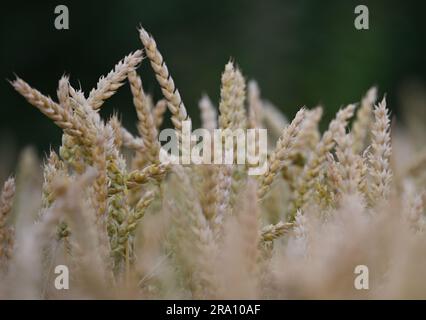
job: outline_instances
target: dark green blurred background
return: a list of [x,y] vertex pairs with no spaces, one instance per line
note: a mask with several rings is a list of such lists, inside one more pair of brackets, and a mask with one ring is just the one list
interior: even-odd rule
[[[329,120],[340,105],[357,101],[371,85],[378,85],[380,93],[388,93],[389,104],[395,113],[399,110],[398,92],[406,83],[415,82],[424,83],[426,79],[426,29],[424,19],[426,12],[425,1],[367,1],[262,1],[258,0],[236,1],[126,1],[0,1],[1,22],[0,35],[0,143],[13,143],[17,148],[32,144],[38,146],[41,153],[60,143],[60,131],[52,122],[28,104],[11,88],[6,79],[12,79],[14,72],[41,91],[54,97],[58,80],[63,73],[70,74],[73,86],[81,86],[86,93],[95,85],[99,76],[107,73],[124,55],[141,47],[136,28],[141,23],[153,34],[195,123],[199,124],[197,102],[203,92],[207,92],[214,102],[218,101],[220,86],[220,76],[226,62],[233,56],[248,79],[257,79],[264,96],[281,108],[290,118],[302,104],[312,107],[319,103],[325,105],[325,118]],[[106,116],[116,110],[122,114],[123,122],[133,132],[135,117],[128,85],[103,106],[102,114]],[[354,7],[359,4],[367,4],[370,11],[370,30],[360,32],[354,28]],[[66,3],[70,12],[70,30],[57,31],[54,27],[54,7]],[[145,83],[145,89],[159,98],[160,92],[148,64],[145,60],[139,71]]]

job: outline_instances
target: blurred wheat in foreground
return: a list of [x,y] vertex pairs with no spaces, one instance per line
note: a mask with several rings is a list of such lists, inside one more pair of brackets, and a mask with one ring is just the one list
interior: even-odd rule
[[[267,172],[261,176],[248,176],[246,165],[165,165],[159,162],[159,131],[168,108],[177,136],[182,139],[182,121],[191,121],[185,106],[154,39],[141,27],[139,34],[144,48],[124,57],[109,74],[100,78],[98,84],[88,95],[72,87],[67,76],[60,78],[56,101],[44,95],[19,78],[12,82],[13,87],[29,102],[63,130],[62,143],[58,153],[52,150],[41,166],[31,150],[23,151],[16,173],[4,183],[0,199],[0,298],[66,299],[70,298],[205,299],[258,298],[265,299],[298,298],[426,298],[426,245],[425,218],[426,154],[415,153],[416,147],[402,128],[395,127],[391,138],[390,117],[385,98],[378,100],[376,88],[370,89],[358,104],[350,104],[339,111],[322,134],[317,129],[323,112],[321,107],[300,110],[292,121],[288,122],[273,105],[262,99],[256,82],[247,83],[239,69],[230,61],[226,66],[221,78],[220,102],[217,109],[206,95],[199,104],[203,127],[208,130],[266,128],[270,145]],[[119,118],[101,119],[98,110],[128,80],[137,116],[138,137],[133,135],[121,125]],[[136,70],[144,58],[149,61],[165,98],[156,102],[145,91]],[[358,264],[369,267],[369,290],[355,290],[354,271]],[[57,290],[54,285],[58,264],[69,267],[69,290]]]

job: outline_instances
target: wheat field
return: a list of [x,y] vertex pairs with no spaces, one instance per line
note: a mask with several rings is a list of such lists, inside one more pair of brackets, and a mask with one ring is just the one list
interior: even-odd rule
[[[221,77],[220,101],[217,107],[206,95],[199,102],[201,125],[206,130],[264,128],[268,133],[267,171],[259,176],[248,176],[248,166],[219,164],[195,165],[164,164],[159,159],[160,145],[159,136],[165,117],[170,117],[178,138],[182,140],[182,123],[191,120],[180,94],[153,37],[141,27],[139,33],[142,48],[124,57],[88,94],[72,87],[67,75],[59,80],[56,100],[44,95],[18,77],[10,83],[27,101],[62,129],[62,143],[57,152],[53,151],[44,159],[38,159],[32,149],[23,150],[14,175],[4,182],[0,200],[0,299],[11,299],[365,299],[426,298],[426,235],[425,231],[426,175],[426,154],[408,130],[392,119],[385,96],[373,87],[356,102],[341,108],[324,132],[320,132],[319,125],[324,111],[322,107],[302,108],[290,122],[276,106],[263,98],[256,81],[247,81],[234,60],[227,63]],[[105,101],[117,92],[128,81],[137,117],[137,137],[121,125],[118,114],[103,120],[98,113]],[[163,95],[158,101],[144,91],[139,73],[154,72]],[[69,287],[60,291],[55,285],[55,269],[60,264],[69,269]],[[356,266],[368,266],[368,289],[358,290],[354,285]]]

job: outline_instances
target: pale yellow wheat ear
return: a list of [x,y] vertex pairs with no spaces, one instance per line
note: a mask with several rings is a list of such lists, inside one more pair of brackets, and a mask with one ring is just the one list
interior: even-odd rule
[[[201,205],[205,216],[208,221],[214,218],[215,214],[216,193],[215,190],[217,180],[216,179],[219,168],[213,165],[205,165],[200,168],[201,184],[199,192]],[[212,132],[216,129],[218,125],[217,120],[217,110],[208,96],[205,93],[200,100],[198,104],[200,111],[201,123],[203,128]]]
[[221,99],[219,105],[219,109],[220,113],[219,118],[219,125],[221,129],[226,129],[232,127],[232,115],[233,105],[235,102],[234,88],[235,76],[235,71],[233,63],[230,61],[225,65],[225,69],[222,75],[221,80]]
[[99,134],[91,151],[91,155],[92,159],[97,171],[96,178],[93,183],[94,195],[93,200],[93,204],[97,214],[98,218],[102,218],[106,213],[107,207],[108,187],[107,164],[107,157],[105,145],[106,145],[106,141],[105,137],[101,134]]
[[28,85],[26,82],[19,78],[15,78],[17,79],[11,82],[12,86],[31,104],[37,108],[57,125],[67,133],[73,136],[79,137],[83,135],[83,129],[81,125],[73,116],[70,110],[60,106],[49,97],[45,96],[37,90]]
[[209,97],[205,94],[204,94],[200,100],[198,104],[201,115],[201,119],[202,127],[208,130],[212,131],[217,128],[218,124],[217,123],[217,112],[215,107]]
[[240,69],[236,67],[235,74],[235,83],[234,87],[235,95],[235,104],[233,118],[234,116],[233,125],[234,129],[240,128],[245,129],[247,126],[247,116],[245,107],[246,91],[246,84],[245,79]]
[[182,139],[182,121],[191,121],[179,92],[172,78],[165,62],[161,54],[157,48],[156,42],[150,34],[146,30],[141,27],[139,30],[140,39],[144,46],[146,55],[149,59],[157,80],[160,85],[163,95],[167,101],[167,105],[172,115],[172,121],[176,129],[179,141]]
[[[234,64],[230,61],[225,65],[225,69],[221,78],[221,85],[219,109],[220,113],[219,118],[219,128],[226,130],[223,134],[229,134],[228,129],[236,129],[236,124],[234,114],[238,95],[235,87],[236,85],[236,77]],[[230,204],[232,188],[232,176],[233,170],[232,166],[228,164],[224,164],[217,169],[214,176],[216,183],[214,201],[215,213],[212,221],[214,229],[217,237],[222,232],[223,222],[230,210]]]
[[15,180],[12,176],[6,180],[6,181],[3,186],[3,187],[0,198],[0,221],[3,222],[7,215],[11,210],[12,206],[13,199],[15,192]]
[[61,161],[59,157],[54,151],[50,151],[49,157],[44,165],[43,176],[44,179],[42,189],[43,194],[42,197],[42,207],[47,209],[51,205],[56,198],[55,190],[54,185],[54,181],[59,178],[63,178],[66,177],[66,169],[65,164]]
[[374,107],[374,115],[375,119],[372,127],[371,148],[368,156],[369,162],[369,171],[370,187],[369,191],[370,201],[373,204],[382,199],[386,199],[389,196],[392,173],[390,167],[391,146],[390,125],[390,116],[386,104],[386,97]]
[[122,135],[122,129],[121,131],[122,126],[117,114],[115,112],[110,118],[108,122],[107,122],[111,127],[114,133],[114,142],[115,146],[119,149],[121,148],[123,144]]
[[272,103],[267,101],[263,101],[263,122],[264,126],[268,131],[268,147],[274,145],[280,136],[284,127],[286,127],[289,123],[288,119],[281,113],[277,106],[273,105]]
[[15,179],[11,176],[4,184],[1,192],[0,199],[0,271],[4,262],[4,259],[10,259],[12,254],[14,237],[12,228],[6,225],[7,220],[12,208],[13,201],[15,193]]
[[131,71],[128,75],[131,90],[133,97],[133,101],[137,114],[138,120],[137,127],[146,147],[145,154],[149,163],[158,163],[159,159],[158,155],[160,147],[158,140],[158,134],[148,99],[143,89],[141,80],[135,71]]
[[257,196],[257,182],[253,179],[249,179],[246,184],[244,190],[241,194],[241,197],[237,201],[238,213],[236,213],[241,232],[242,240],[242,249],[244,253],[244,259],[243,264],[251,276],[257,281],[258,271],[259,273],[258,262],[260,255],[259,244],[261,240],[260,229],[260,211]]
[[280,172],[283,167],[289,165],[289,160],[291,153],[292,149],[295,144],[302,126],[303,121],[305,117],[305,109],[303,108],[299,110],[294,119],[288,127],[283,130],[282,134],[277,143],[275,150],[271,154],[268,160],[268,168],[264,175],[261,177],[258,191],[258,195],[259,199],[263,199],[266,194],[270,188],[273,181],[278,172]]
[[159,130],[164,120],[164,115],[167,109],[167,101],[163,99],[160,99],[155,105],[152,111],[156,128]]
[[330,122],[329,127],[324,133],[320,141],[317,145],[315,149],[311,154],[298,181],[290,211],[290,220],[293,221],[298,210],[303,208],[303,206],[307,203],[311,196],[318,178],[323,170],[327,155],[335,146],[335,139],[340,136],[344,135],[348,121],[353,116],[355,105],[351,104],[346,107],[338,111],[336,117]]
[[361,105],[357,112],[356,117],[354,121],[352,126],[353,144],[353,149],[355,153],[361,153],[365,149],[368,136],[372,122],[373,118],[373,106],[377,99],[377,88],[372,86],[367,92],[361,101]]
[[260,97],[260,91],[257,82],[251,79],[248,84],[248,128],[258,128],[262,127],[263,111],[263,103]]
[[338,165],[339,170],[342,181],[341,192],[347,194],[353,194],[358,191],[359,185],[361,181],[362,176],[362,172],[359,167],[358,159],[352,148],[353,144],[353,139],[351,134],[346,134],[342,136],[337,136],[335,140],[337,144],[336,149],[336,155],[339,162]]
[[321,106],[319,106],[311,110],[307,110],[300,132],[299,136],[290,152],[291,165],[285,166],[282,169],[282,173],[284,178],[289,185],[290,189],[294,190],[296,187],[297,178],[303,169],[303,165],[307,160],[311,151],[315,148],[319,141],[321,136],[319,129],[319,123],[323,114],[323,110]]
[[302,126],[301,135],[297,142],[297,146],[295,147],[295,151],[302,153],[306,153],[307,149],[309,150],[315,148],[321,137],[321,134],[319,130],[319,124],[321,120],[323,114],[323,110],[322,106],[317,106],[311,110],[307,111],[306,118]]
[[261,241],[266,242],[272,242],[272,241],[281,237],[290,231],[294,225],[293,223],[285,223],[281,221],[279,221],[279,222],[275,224],[271,224],[266,226],[261,229]]
[[179,235],[178,241],[175,245],[178,249],[176,253],[177,258],[184,262],[180,267],[187,270],[190,284],[190,290],[195,298],[214,298],[218,286],[215,276],[216,271],[214,265],[218,253],[218,249],[213,232],[203,213],[194,188],[189,175],[190,169],[177,165],[172,167],[174,175],[173,174],[172,179],[178,178],[179,187],[175,191],[177,196],[173,205],[178,211],[174,218],[177,225],[176,228]]
[[121,126],[121,137],[124,148],[125,147],[129,149],[134,150],[142,154],[145,150],[145,146],[143,141],[142,138],[136,137],[125,128]]
[[117,63],[113,70],[104,77],[101,77],[98,82],[96,88],[92,89],[87,100],[88,104],[94,109],[97,110],[103,105],[104,101],[111,97],[123,84],[129,72],[134,71],[143,59],[143,54],[141,50],[137,50],[127,56],[122,60]]
[[70,92],[69,77],[65,75],[64,74],[59,81],[59,83],[57,91],[57,95],[59,103],[63,108],[70,112],[72,112],[70,101]]

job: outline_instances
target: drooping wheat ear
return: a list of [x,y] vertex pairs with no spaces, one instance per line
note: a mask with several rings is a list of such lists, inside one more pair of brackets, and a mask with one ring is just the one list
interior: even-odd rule
[[263,104],[260,98],[260,91],[257,82],[251,79],[248,84],[248,127],[251,128],[259,128],[262,126],[263,110]]
[[324,133],[320,141],[317,145],[315,149],[311,154],[298,181],[294,196],[290,213],[290,223],[294,220],[297,210],[301,209],[308,201],[310,197],[319,176],[323,169],[327,154],[334,148],[336,137],[344,135],[348,121],[353,115],[355,107],[355,105],[351,104],[343,109],[339,110],[335,118],[330,122],[329,127]]
[[163,94],[167,101],[167,105],[172,115],[171,119],[177,131],[178,140],[181,141],[182,135],[182,121],[191,121],[178,90],[160,52],[158,51],[156,43],[152,36],[148,34],[146,30],[141,27],[139,31],[140,38],[145,48],[145,52],[151,63],[151,65],[155,73],[157,81],[159,82]]
[[271,154],[268,160],[268,168],[264,175],[261,178],[258,191],[258,195],[259,199],[263,199],[269,190],[274,179],[277,174],[284,166],[288,165],[288,161],[291,154],[291,150],[295,144],[302,126],[303,121],[305,117],[305,109],[301,108],[297,113],[294,119],[289,126],[284,129],[281,136],[277,142],[275,150]]
[[217,112],[215,107],[209,97],[205,94],[204,94],[200,100],[198,105],[201,115],[202,128],[204,128],[210,131],[212,131],[217,128]]
[[156,125],[157,130],[159,130],[164,120],[164,115],[167,109],[167,101],[164,99],[162,99],[158,101],[152,111],[154,119],[155,127]]
[[155,125],[154,120],[150,106],[148,102],[142,86],[142,82],[140,78],[134,70],[128,73],[128,77],[133,98],[133,102],[137,113],[138,121],[137,127],[140,134],[144,142],[146,149],[146,156],[150,163],[159,163],[158,155],[160,146],[158,140],[158,134],[157,129]]
[[279,222],[275,224],[271,224],[262,228],[261,233],[261,241],[264,242],[270,242],[274,240],[279,238],[290,231],[292,228],[294,224],[292,223],[285,223],[281,221],[279,221]]
[[111,97],[119,88],[123,85],[128,73],[135,70],[143,59],[143,54],[142,50],[138,50],[127,56],[122,60],[117,63],[113,70],[108,73],[105,77],[100,77],[96,87],[90,93],[88,99],[88,103],[93,109],[97,110],[103,105],[104,101]]
[[144,184],[151,180],[159,182],[163,179],[169,167],[168,165],[160,164],[154,164],[146,166],[143,170],[136,170],[129,173],[128,178],[126,183],[128,188],[133,188],[139,185]]
[[357,156],[354,152],[352,147],[353,145],[353,140],[351,134],[346,134],[342,136],[336,136],[335,140],[337,144],[336,149],[336,155],[339,162],[338,163],[339,172],[342,179],[342,193],[349,194],[353,194],[358,191],[358,189],[361,179],[362,173],[359,167],[360,163],[359,164]]
[[79,137],[83,135],[81,126],[72,115],[71,111],[59,105],[50,98],[45,96],[38,91],[29,86],[26,82],[19,78],[15,78],[17,79],[11,82],[12,86],[31,104],[40,110],[41,112],[54,121],[54,123],[70,135]]
[[353,149],[356,154],[361,153],[364,149],[366,145],[366,142],[372,121],[373,106],[377,98],[377,88],[372,86],[367,92],[361,101],[361,106],[357,112],[356,117],[354,121],[352,126],[353,144]]
[[370,200],[373,204],[380,199],[385,199],[389,194],[392,175],[389,162],[390,160],[391,151],[390,120],[389,113],[386,104],[385,96],[382,101],[374,108],[374,114],[375,120],[372,126],[371,148],[368,156],[369,162],[369,166],[370,188],[369,192],[370,196]]

